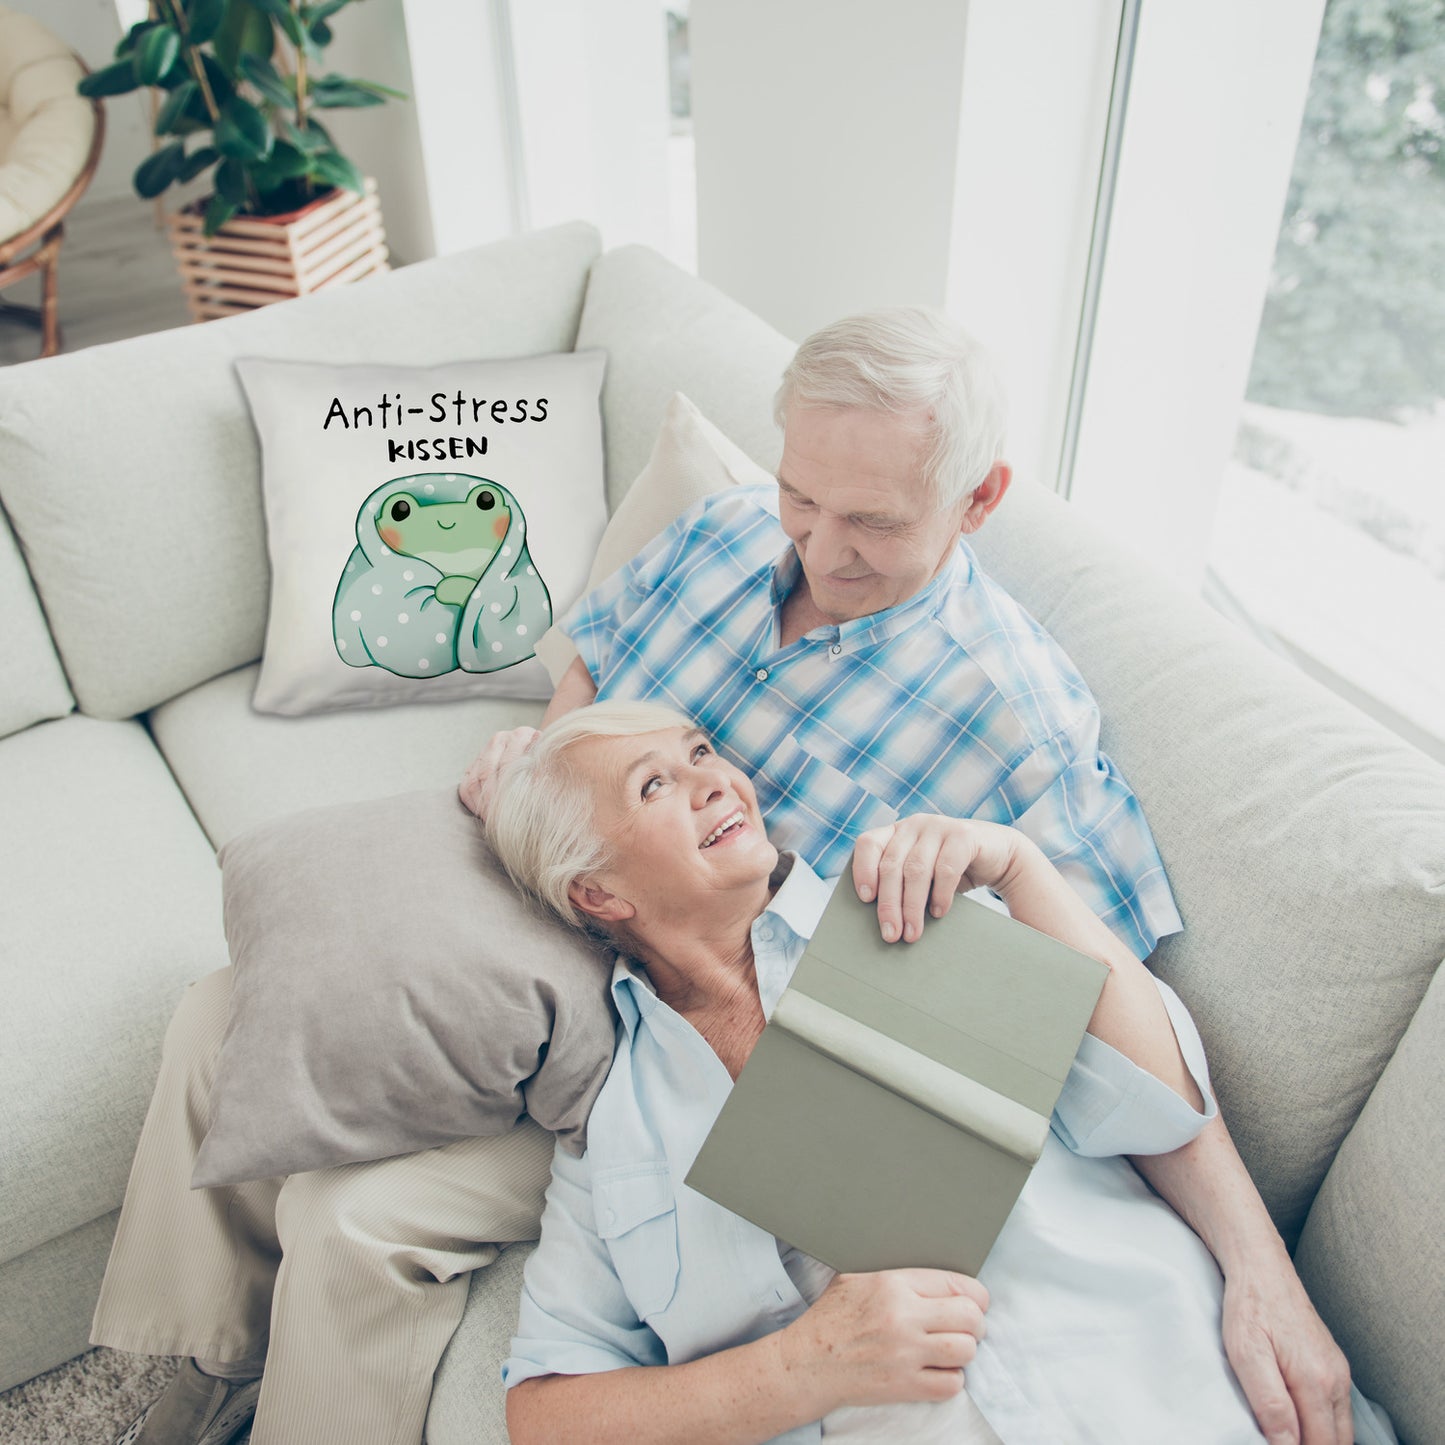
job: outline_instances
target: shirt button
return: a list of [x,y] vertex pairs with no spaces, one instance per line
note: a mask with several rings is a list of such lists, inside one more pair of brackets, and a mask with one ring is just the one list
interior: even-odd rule
[[768,680],[769,674],[767,669],[763,668],[759,668],[755,674],[756,679],[761,682]]
[[757,931],[759,940],[766,943],[772,941],[773,935],[773,931],[770,925],[760,925]]
[[842,648],[840,644],[834,643],[830,649],[831,654],[835,656],[841,654]]

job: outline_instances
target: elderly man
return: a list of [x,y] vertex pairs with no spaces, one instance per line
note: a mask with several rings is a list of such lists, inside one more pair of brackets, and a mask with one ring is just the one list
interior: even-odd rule
[[[1139,959],[1181,925],[1139,803],[1098,744],[1098,710],[1082,678],[1044,630],[979,569],[965,541],[1003,500],[1012,476],[1002,456],[1002,407],[995,379],[975,342],[927,311],[901,310],[846,319],[805,340],[785,374],[775,409],[785,434],[777,487],[724,492],[693,509],[578,605],[562,624],[581,652],[558,686],[545,720],[599,698],[653,698],[697,719],[727,757],[753,774],[771,835],[822,874],[839,873],[855,838],[867,829],[917,811],[1011,823],[1030,837]],[[1224,1336],[1229,1358],[1269,1441],[1348,1441],[1349,1368],[1309,1302],[1221,1118],[1173,1154],[1135,1161],[1140,1171],[1207,1242],[1225,1274]],[[535,734],[526,728],[492,739],[462,784],[463,799],[484,815],[492,769]],[[913,936],[900,915],[881,918],[886,936]]]
[[[1180,923],[1157,854],[1133,794],[1097,745],[1097,710],[1081,678],[1039,626],[979,571],[962,537],[982,525],[1008,489],[997,387],[975,346],[926,313],[904,312],[840,323],[803,344],[778,398],[786,439],[778,492],[743,488],[689,513],[564,619],[582,654],[551,700],[548,719],[604,695],[659,698],[695,718],[753,775],[772,835],[822,873],[838,873],[857,835],[905,813],[929,812],[1014,823],[1040,845],[1102,920],[1141,958]],[[498,1242],[536,1237],[552,1139],[528,1121],[504,1136],[223,1191],[187,1189],[226,1013],[224,972],[192,988],[173,1022],[91,1336],[100,1345],[191,1356],[173,1388],[124,1437],[128,1444],[228,1441],[254,1408],[253,1445],[416,1444],[421,1438],[433,1371],[465,1305],[468,1272],[491,1262]],[[1224,1333],[1230,1358],[1270,1440],[1339,1445],[1349,1440],[1348,1369],[1314,1312],[1221,1122],[1183,1149],[1139,1164],[1142,1172],[1207,1241],[1225,1271]],[[492,766],[533,734],[525,729],[494,738],[462,783],[463,798],[483,814]],[[897,936],[912,937],[907,881],[880,894],[880,921]]]

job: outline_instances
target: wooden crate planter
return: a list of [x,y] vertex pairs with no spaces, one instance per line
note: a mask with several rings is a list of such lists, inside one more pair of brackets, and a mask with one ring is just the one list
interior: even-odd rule
[[389,269],[383,224],[374,180],[367,180],[364,196],[348,190],[336,190],[289,214],[270,217],[237,217],[227,222],[211,237],[204,236],[202,216],[191,209],[167,216],[167,225],[188,305],[194,322],[225,316],[343,284]]

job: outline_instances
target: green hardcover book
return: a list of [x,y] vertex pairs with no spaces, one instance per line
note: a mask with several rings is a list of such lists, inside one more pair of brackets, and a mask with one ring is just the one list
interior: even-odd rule
[[882,943],[874,907],[860,902],[847,876],[837,887],[814,937],[687,1176],[686,1184],[837,1270],[852,1272],[927,1265],[976,1275],[1043,1148],[1053,1110],[1107,976],[1106,966],[978,902],[961,897],[943,920],[930,920],[912,945]]

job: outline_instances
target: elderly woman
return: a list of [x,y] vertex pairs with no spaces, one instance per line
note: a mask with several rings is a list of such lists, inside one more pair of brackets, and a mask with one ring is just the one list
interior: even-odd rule
[[1120,1156],[1167,1152],[1190,1141],[1215,1111],[1200,1042],[1184,1006],[1116,940],[1021,833],[996,825],[921,815],[864,835],[855,851],[852,882],[865,902],[876,899],[884,937],[917,938],[926,915],[943,916],[960,888],[991,888],[1017,918],[1101,959],[1111,972],[1063,1092],[1044,1153],[978,1279],[927,1268],[838,1276],[681,1183],[796,964],[832,890],[799,859],[768,843],[751,783],[683,719],[652,703],[609,703],[563,717],[500,772],[487,833],[518,884],[572,923],[602,932],[620,952],[611,987],[620,1018],[614,1064],[591,1117],[585,1156],[556,1152],[539,1247],[528,1264],[518,1332],[504,1369],[512,1440],[605,1442],[904,1441],[1096,1441],[1103,1445],[1256,1442],[1262,1438],[1220,1344],[1221,1275],[1202,1243]]

